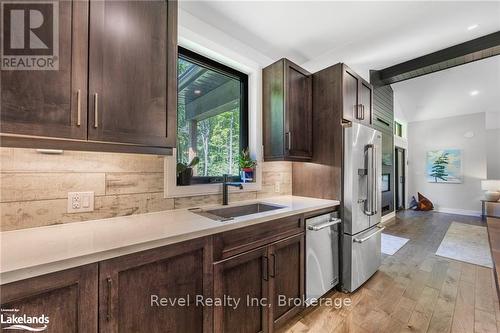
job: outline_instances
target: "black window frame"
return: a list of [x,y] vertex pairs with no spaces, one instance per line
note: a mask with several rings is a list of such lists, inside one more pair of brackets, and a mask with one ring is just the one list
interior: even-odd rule
[[[240,97],[240,153],[243,149],[247,149],[249,140],[248,133],[249,116],[248,109],[248,75],[223,64],[180,46],[178,46],[178,54],[177,58],[185,60],[207,68],[240,81]],[[201,184],[222,183],[223,179],[223,175],[218,176],[193,176],[191,182],[192,185]],[[230,181],[241,181],[241,177],[237,174],[232,177],[228,177]],[[176,125],[176,132],[178,128],[178,124]],[[176,94],[180,94],[178,90]]]

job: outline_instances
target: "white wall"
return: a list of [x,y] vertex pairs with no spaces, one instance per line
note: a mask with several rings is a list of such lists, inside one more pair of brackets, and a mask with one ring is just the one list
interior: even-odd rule
[[487,112],[486,115],[486,146],[488,158],[487,161],[487,179],[500,179],[500,112]]
[[490,129],[486,131],[486,148],[488,157],[487,162],[487,179],[496,179],[500,180],[500,129]]
[[[445,212],[469,215],[479,215],[481,208],[480,200],[484,194],[481,188],[480,181],[487,178],[487,154],[486,143],[487,139],[484,113],[476,114],[439,119],[408,123],[409,167],[409,196],[416,195],[420,192],[434,203],[436,210]],[[427,151],[445,148],[456,148],[462,150],[463,184],[427,183],[425,169],[426,155]],[[474,136],[469,138],[464,135],[469,132],[473,132]]]

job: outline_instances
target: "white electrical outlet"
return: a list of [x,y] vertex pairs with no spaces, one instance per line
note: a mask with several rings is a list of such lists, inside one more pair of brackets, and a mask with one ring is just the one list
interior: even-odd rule
[[85,212],[89,212],[94,210],[94,192],[68,192],[67,211],[69,213]]
[[275,182],[274,187],[274,192],[276,193],[280,193],[281,191],[280,186],[280,182],[276,181],[278,182]]

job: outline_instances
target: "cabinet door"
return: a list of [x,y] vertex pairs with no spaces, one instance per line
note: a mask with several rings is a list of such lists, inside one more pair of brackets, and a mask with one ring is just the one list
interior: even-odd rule
[[[210,291],[211,281],[203,275],[207,273],[206,267],[211,267],[211,251],[203,238],[103,261],[99,265],[99,326],[101,332],[202,332],[209,307],[195,306],[196,295],[206,295],[205,290]],[[158,306],[162,298],[167,302],[165,306]],[[187,301],[189,297],[190,302],[182,305],[183,300]]]
[[286,156],[295,159],[308,159],[312,158],[312,76],[303,69],[289,61],[285,60],[284,64],[285,68],[285,81],[287,86],[285,90],[285,121],[286,125],[285,134],[285,150]]
[[170,147],[175,146],[176,123],[176,84],[177,80],[176,69],[176,27],[177,5],[176,1],[119,1],[110,0],[92,2],[90,7],[89,74],[89,140],[126,143],[151,146]]
[[372,124],[373,98],[372,88],[370,84],[363,80],[360,80],[359,97],[359,102],[361,110],[361,119],[358,120],[364,124],[368,125]]
[[359,83],[359,79],[357,75],[351,70],[344,65],[343,78],[343,119],[350,121],[357,121],[358,118],[360,118],[360,110],[358,98]]
[[272,302],[271,310],[272,326],[277,327],[292,317],[300,311],[302,307],[294,305],[294,300],[303,299],[304,295],[305,281],[305,276],[304,265],[305,261],[304,254],[304,233],[273,244],[270,248],[269,253],[270,298]]
[[[0,132],[25,135],[81,139],[87,139],[87,77],[88,1],[58,1],[58,50],[58,70],[0,70],[1,87],[0,120]],[[10,25],[6,25],[5,35],[9,35]]]
[[268,328],[268,307],[261,303],[254,303],[260,301],[269,302],[268,297],[268,266],[267,247],[262,247],[255,250],[244,253],[223,261],[214,264],[214,298],[230,297],[240,301],[238,307],[234,308],[229,305],[224,307],[219,306],[214,309],[214,331],[231,333],[234,332],[244,333],[267,332]]
[[[3,320],[13,314],[19,317],[24,315],[38,317],[44,315],[48,318],[47,329],[43,332],[79,332],[83,333],[97,332],[98,286],[98,269],[97,264],[92,264],[11,283],[1,286],[2,292],[1,304]],[[8,331],[9,324],[1,323],[1,329]],[[28,325],[33,328],[43,328],[44,324]],[[17,309],[17,312],[7,312],[11,309]]]

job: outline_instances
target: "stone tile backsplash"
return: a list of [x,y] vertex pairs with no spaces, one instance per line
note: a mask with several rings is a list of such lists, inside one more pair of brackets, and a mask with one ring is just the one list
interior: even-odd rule
[[[106,153],[66,151],[61,155],[49,155],[41,154],[32,149],[10,148],[0,147],[0,230],[5,231],[119,216],[174,209],[194,207],[206,204],[220,203],[220,195],[204,195],[171,199],[163,197],[163,157],[154,155]],[[262,162],[262,191],[231,194],[231,202],[278,195],[274,190],[275,181],[280,183],[280,195],[292,194],[292,166],[290,162]],[[86,213],[67,213],[67,192],[93,191],[95,195],[95,211]]]

